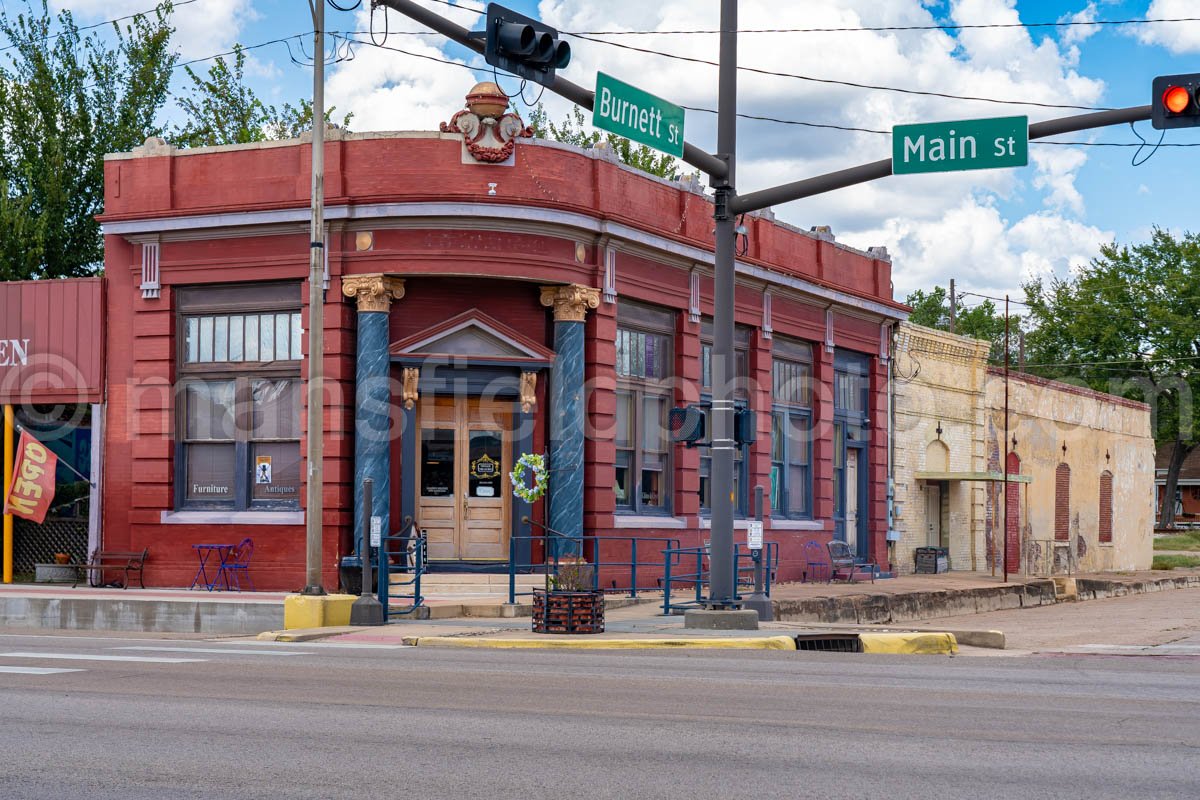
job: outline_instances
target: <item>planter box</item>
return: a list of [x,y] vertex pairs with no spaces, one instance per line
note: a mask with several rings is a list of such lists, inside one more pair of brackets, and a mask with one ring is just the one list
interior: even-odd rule
[[41,583],[60,582],[77,582],[79,578],[79,571],[74,565],[64,565],[36,564],[35,569],[35,582]]
[[572,592],[535,590],[533,606],[533,631],[539,633],[583,634],[604,632],[604,593],[599,591]]

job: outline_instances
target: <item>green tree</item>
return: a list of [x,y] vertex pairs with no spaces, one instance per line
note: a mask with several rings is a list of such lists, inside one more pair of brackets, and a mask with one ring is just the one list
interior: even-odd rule
[[540,103],[530,111],[528,124],[536,137],[565,143],[588,149],[603,141],[611,148],[621,162],[640,170],[670,180],[677,180],[680,176],[680,162],[675,158],[643,145],[634,144],[631,140],[612,133],[602,133],[587,124],[584,111],[576,104],[560,125],[550,121],[543,105]]
[[0,64],[0,275],[4,280],[77,276],[95,273],[102,263],[102,236],[94,216],[103,210],[103,154],[129,150],[162,131],[155,120],[164,103],[176,57],[171,51],[170,2],[161,4],[152,14],[136,16],[123,27],[114,23],[110,41],[93,32],[83,37],[68,10],[52,15],[45,0],[38,6],[14,17],[0,11],[0,38],[8,59]]
[[[235,47],[232,64],[221,57],[217,57],[205,76],[201,76],[189,66],[184,68],[191,83],[176,101],[187,117],[183,125],[176,127],[172,136],[173,142],[182,147],[217,146],[296,137],[312,127],[313,111],[311,101],[301,99],[296,107],[286,103],[279,109],[260,100],[244,81],[246,55],[241,45]],[[353,114],[346,114],[339,125],[347,128]],[[334,108],[329,108],[325,114],[326,122],[331,124]]]
[[[990,342],[989,361],[994,364],[1002,364],[1004,359],[1005,317],[992,300],[984,299],[980,304],[969,308],[957,307],[955,315],[955,333]],[[950,331],[950,308],[948,292],[944,287],[936,286],[930,291],[918,290],[906,296],[905,304],[913,308],[909,320],[915,324],[946,331]],[[1010,333],[1009,337],[1010,359],[1015,363],[1021,318],[1010,314],[1009,323]]]
[[1034,281],[1025,287],[1033,327],[1026,342],[1033,362],[1029,369],[1050,378],[1073,380],[1099,390],[1150,403],[1153,431],[1158,446],[1172,447],[1160,519],[1166,528],[1174,525],[1174,498],[1181,464],[1200,441],[1197,434],[1200,412],[1195,399],[1200,396],[1200,234],[1184,233],[1181,238],[1156,228],[1149,241],[1132,246],[1105,245],[1098,257],[1068,280]]

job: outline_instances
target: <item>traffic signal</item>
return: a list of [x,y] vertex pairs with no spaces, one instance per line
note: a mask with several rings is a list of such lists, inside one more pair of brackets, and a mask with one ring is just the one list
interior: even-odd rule
[[747,408],[736,408],[734,416],[734,440],[738,446],[756,443],[757,438],[757,425],[755,412]]
[[565,68],[570,62],[570,45],[559,39],[557,29],[491,2],[486,9],[485,60],[491,65],[543,85],[552,84],[557,69]]
[[670,410],[668,420],[669,433],[672,442],[685,442],[690,448],[706,436],[706,410],[698,405],[690,405],[685,407],[677,407]]
[[1152,126],[1159,130],[1200,126],[1200,72],[1181,75],[1155,77],[1152,86]]

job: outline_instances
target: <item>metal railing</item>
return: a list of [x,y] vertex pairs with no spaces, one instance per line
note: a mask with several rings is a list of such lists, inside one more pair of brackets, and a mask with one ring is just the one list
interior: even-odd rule
[[[399,533],[382,536],[378,550],[376,569],[378,597],[382,606],[384,622],[388,622],[389,616],[411,614],[423,605],[424,598],[421,592],[421,578],[427,570],[427,543],[423,534],[412,535],[414,525],[412,516],[407,516]],[[406,608],[393,608],[391,602],[393,600],[411,600]],[[407,575],[406,579],[393,581],[393,575]],[[392,563],[393,556],[399,556],[399,563]]]
[[[704,589],[709,581],[709,570],[706,562],[709,556],[709,545],[664,551],[664,555],[676,557],[665,559],[666,569],[663,582],[663,614],[668,615],[676,611],[699,607],[705,604]],[[756,566],[754,552],[739,543],[735,543],[735,581],[737,590],[744,588],[753,589]],[[763,559],[763,593],[769,598],[774,575],[778,571],[779,555],[778,542],[764,542]],[[691,585],[694,589],[694,599],[676,602],[673,598],[674,584]],[[695,570],[687,572],[680,572],[672,567],[676,564],[681,564],[686,560],[689,566],[694,557]],[[740,590],[735,599],[742,598]]]
[[[679,538],[661,537],[606,536],[585,535],[581,537],[569,536],[524,516],[523,521],[542,529],[543,535],[510,536],[509,571],[509,603],[515,603],[518,596],[532,595],[532,590],[517,592],[516,577],[518,573],[544,574],[548,590],[551,574],[557,574],[562,559],[582,556],[588,560],[593,590],[599,590],[601,571],[607,571],[610,575],[615,571],[628,575],[627,584],[622,586],[610,578],[610,585],[604,588],[604,592],[624,594],[634,598],[648,590],[639,586],[639,569],[643,578],[652,573],[669,574],[670,567],[665,554],[679,550]],[[518,561],[518,546],[520,542],[543,543],[543,561],[524,563]],[[605,551],[626,544],[630,556],[626,559],[606,557]]]

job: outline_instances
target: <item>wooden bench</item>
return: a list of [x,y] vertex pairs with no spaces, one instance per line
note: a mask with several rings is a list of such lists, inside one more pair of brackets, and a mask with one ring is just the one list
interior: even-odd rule
[[82,580],[90,578],[92,574],[98,573],[102,579],[104,571],[121,569],[123,573],[122,588],[128,588],[130,575],[137,575],[140,588],[145,588],[143,578],[143,568],[148,555],[148,547],[140,552],[106,551],[98,549],[94,551],[87,564],[35,564],[35,567],[50,567],[67,568],[74,571],[73,589]]

